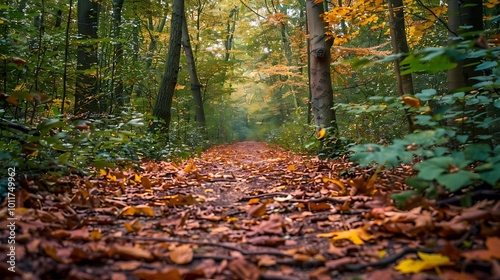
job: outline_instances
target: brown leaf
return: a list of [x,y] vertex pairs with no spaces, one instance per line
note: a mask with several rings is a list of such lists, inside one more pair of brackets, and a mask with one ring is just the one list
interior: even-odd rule
[[138,261],[116,261],[115,263],[114,261],[113,267],[114,269],[123,270],[135,270],[139,268],[141,266],[142,262]]
[[251,244],[256,245],[275,247],[281,246],[285,244],[285,239],[280,237],[268,236],[259,236],[257,237],[251,238],[247,241]]
[[325,202],[313,202],[308,204],[310,211],[325,211],[331,209],[331,205],[329,203]]
[[235,274],[238,278],[238,279],[253,280],[258,280],[260,277],[260,272],[258,268],[254,264],[250,263],[243,259],[238,259],[231,261],[228,265],[228,269]]
[[266,205],[261,203],[261,204],[256,205],[250,208],[247,212],[248,215],[255,218],[260,217],[266,214]]
[[258,258],[258,264],[256,264],[260,267],[265,266],[263,267],[269,266],[273,266],[277,263],[275,258],[271,256],[267,255],[261,256],[263,257]]
[[149,280],[183,280],[183,278],[181,274],[178,269],[174,268],[166,268],[168,269],[158,270],[152,270],[140,269],[133,272],[134,276],[140,279]]
[[128,246],[115,245],[108,251],[108,255],[112,256],[115,255],[119,256],[120,258],[133,260],[134,259],[140,259],[151,260],[155,257],[151,254],[151,252],[141,248]]
[[187,245],[188,244],[184,244],[177,247],[171,252],[170,252],[169,256],[172,261],[177,264],[187,264],[191,262],[193,258],[194,255],[191,246]]
[[349,257],[346,257],[338,259],[329,261],[328,260],[325,264],[326,267],[333,270],[337,270],[340,269],[347,264],[357,263],[358,262],[357,258]]

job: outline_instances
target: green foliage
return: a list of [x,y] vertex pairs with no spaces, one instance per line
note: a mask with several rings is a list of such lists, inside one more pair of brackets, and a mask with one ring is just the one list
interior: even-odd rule
[[[403,105],[399,98],[383,97],[375,97],[371,99],[382,103],[376,106],[372,111],[383,111],[389,108],[400,110],[405,109],[413,114],[418,130],[404,138],[392,140],[390,144],[360,144],[350,148],[352,160],[364,166],[375,163],[385,165],[389,168],[405,163],[416,163],[413,168],[419,173],[405,182],[414,189],[392,196],[400,206],[413,195],[425,195],[430,198],[438,198],[443,189],[449,193],[460,191],[464,188],[487,184],[493,187],[500,187],[500,150],[498,146],[499,134],[499,111],[498,90],[500,86],[500,69],[495,59],[500,53],[500,48],[486,49],[478,49],[471,47],[471,42],[464,42],[447,48],[426,48],[408,56],[403,63],[405,73],[433,73],[455,67],[457,61],[468,59],[478,59],[474,69],[484,74],[471,78],[478,82],[471,87],[443,95],[432,89],[426,89],[415,95],[420,104],[411,106]],[[336,107],[352,114],[363,114],[375,105],[353,105],[340,104]],[[373,60],[363,60],[363,63],[380,63]],[[384,62],[393,58],[379,60]]]
[[114,167],[127,165],[135,168],[144,159],[161,160],[166,160],[178,157],[190,158],[199,146],[193,147],[177,142],[167,140],[159,134],[147,134],[147,125],[150,120],[140,113],[124,113],[119,116],[109,116],[105,118],[72,121],[58,118],[51,118],[43,120],[30,133],[25,133],[12,129],[0,130],[0,159],[8,166],[15,167],[19,170],[18,174],[25,173],[40,174],[48,171],[60,173],[73,172],[86,172],[92,167],[97,168]]

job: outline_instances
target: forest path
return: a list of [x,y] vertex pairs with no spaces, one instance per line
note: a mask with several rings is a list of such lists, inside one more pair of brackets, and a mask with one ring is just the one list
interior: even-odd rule
[[[480,279],[475,276],[492,276],[480,271],[472,275],[460,271],[462,264],[442,261],[444,257],[454,258],[462,252],[456,247],[466,241],[484,247],[484,241],[472,234],[473,227],[462,222],[498,215],[500,203],[483,202],[470,213],[459,208],[438,208],[425,200],[417,201],[421,206],[406,211],[396,210],[389,196],[403,187],[402,182],[409,172],[409,167],[385,171],[360,169],[345,161],[321,161],[314,157],[297,155],[270,144],[254,142],[242,142],[214,147],[202,153],[201,157],[179,162],[144,162],[139,170],[102,170],[90,177],[71,176],[57,180],[48,176],[42,181],[27,181],[27,187],[17,194],[19,208],[16,212],[15,274],[8,272],[2,279],[98,279],[111,280],[134,279],[233,279],[254,280],[350,279],[361,275],[366,279],[412,279],[409,274],[401,274],[396,269],[416,272],[420,279]],[[415,263],[401,265],[403,257],[416,257],[416,251],[429,253],[434,257],[424,265],[429,271],[415,270]],[[8,228],[7,211],[4,207],[0,211],[0,235],[3,250],[10,250],[7,240],[13,234]],[[9,257],[4,254],[0,267],[1,271],[7,271]],[[440,276],[432,269],[443,265]],[[497,239],[488,239],[489,244],[497,244]]]

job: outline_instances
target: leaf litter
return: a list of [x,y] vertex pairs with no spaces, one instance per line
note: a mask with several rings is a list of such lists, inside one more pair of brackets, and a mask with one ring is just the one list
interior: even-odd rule
[[[91,176],[84,177],[75,175],[59,178],[47,175],[37,180],[27,177],[21,190],[16,193],[16,272],[7,271],[7,254],[1,255],[2,279],[312,279],[494,279],[500,277],[500,202],[492,200],[480,200],[471,208],[427,200],[409,201],[404,210],[397,209],[389,196],[406,188],[402,182],[412,173],[410,165],[385,171],[381,168],[361,169],[346,161],[322,161],[310,156],[296,155],[269,144],[253,142],[243,142],[210,148],[199,157],[182,162],[144,162],[139,170],[98,170]],[[2,248],[6,253],[11,245],[7,244],[9,234],[6,203],[0,208]]]

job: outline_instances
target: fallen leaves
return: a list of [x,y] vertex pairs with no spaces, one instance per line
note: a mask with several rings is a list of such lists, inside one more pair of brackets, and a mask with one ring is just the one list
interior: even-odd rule
[[[346,162],[337,161],[325,162],[311,157],[294,155],[278,148],[271,148],[261,143],[248,142],[215,147],[203,153],[202,157],[179,162],[144,162],[139,170],[100,169],[94,176],[84,177],[74,176],[63,182],[70,187],[67,192],[30,194],[27,187],[19,192],[16,227],[16,251],[20,267],[25,269],[49,267],[61,275],[69,273],[78,279],[110,278],[115,279],[248,279],[288,277],[292,279],[331,279],[333,275],[350,278],[366,272],[366,279],[405,279],[403,274],[435,274],[438,270],[442,279],[481,279],[475,271],[481,269],[483,274],[497,275],[500,243],[498,236],[500,217],[500,202],[483,201],[468,209],[455,206],[438,207],[433,201],[417,201],[407,210],[397,210],[391,200],[392,192],[406,188],[399,180],[408,170],[359,169]],[[0,209],[0,234],[8,237],[6,209]],[[54,275],[39,268],[33,272],[37,278],[52,279]],[[62,182],[45,178],[44,184],[54,187]],[[459,273],[462,263],[467,263],[468,273]],[[479,227],[482,235],[466,235]],[[484,263],[491,264],[491,269],[485,272]],[[7,244],[2,244],[0,248],[8,249]]]
[[477,260],[489,260],[493,258],[500,259],[500,238],[498,237],[489,237],[486,239],[485,246],[486,244],[486,249],[482,250],[475,250],[461,253],[463,254],[461,255],[468,259]]

